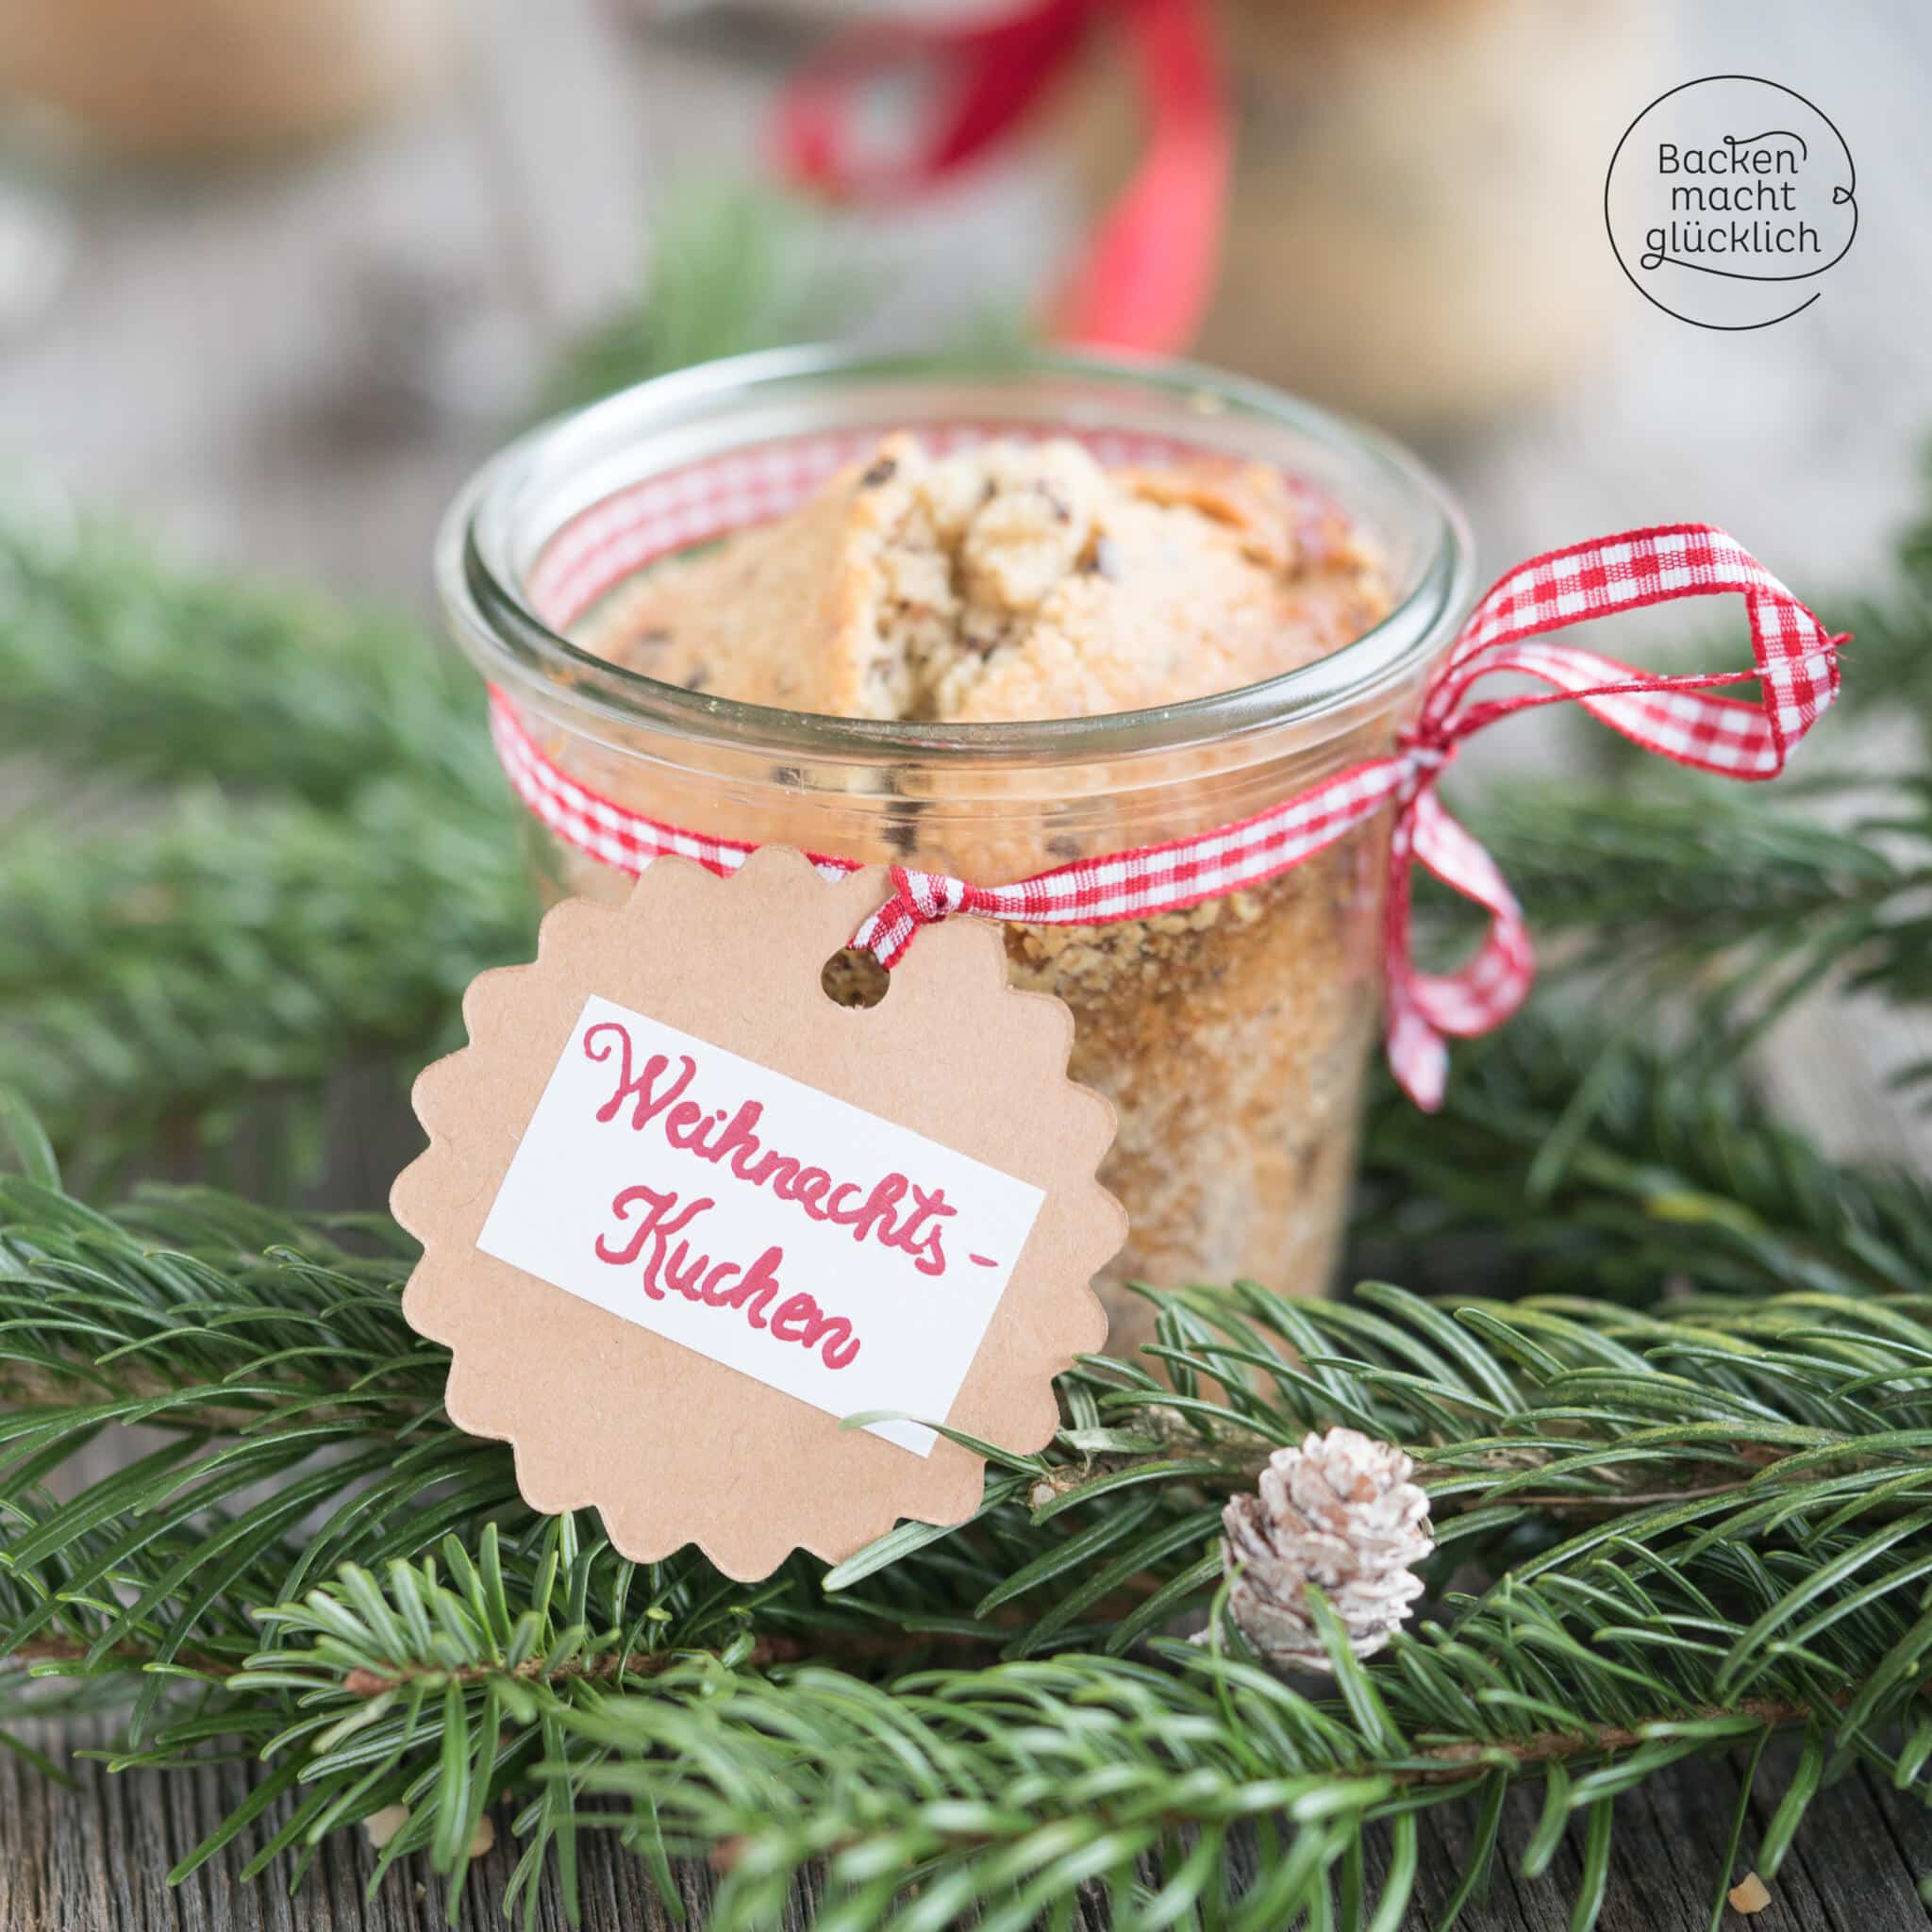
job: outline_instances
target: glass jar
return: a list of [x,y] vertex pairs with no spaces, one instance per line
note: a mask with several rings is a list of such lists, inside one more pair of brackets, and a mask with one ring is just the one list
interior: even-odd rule
[[[439,542],[439,581],[459,642],[548,758],[590,791],[681,828],[874,863],[906,863],[990,884],[1240,822],[1391,745],[1466,604],[1471,553],[1462,521],[1432,478],[1389,441],[1262,387],[1189,365],[1119,363],[1056,354],[978,360],[869,358],[813,348],[751,356],[662,377],[539,429],[488,464],[453,507]],[[990,436],[1079,438],[1105,462],[1155,462],[1204,452],[1265,462],[1341,507],[1380,554],[1393,600],[1385,622],[1322,661],[1237,691],[1108,717],[974,724],[843,719],[731,702],[621,669],[587,646],[615,591],[654,562],[787,510],[891,428],[908,428],[940,449]],[[1121,1286],[1257,1280],[1310,1293],[1327,1286],[1346,1214],[1364,1073],[1379,1026],[1379,915],[1389,829],[1386,814],[1274,881],[1154,919],[1091,927],[1009,926],[1005,936],[1014,983],[1058,994],[1074,1014],[1072,1076],[1108,1095],[1121,1124],[1103,1178],[1127,1208],[1132,1233],[1102,1289],[1117,1351],[1145,1336],[1145,1304]],[[622,896],[628,879],[527,817],[525,836],[546,895]]]

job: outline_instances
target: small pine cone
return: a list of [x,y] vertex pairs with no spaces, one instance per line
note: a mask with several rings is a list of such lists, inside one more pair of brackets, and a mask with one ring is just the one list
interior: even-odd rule
[[1411,1571],[1433,1548],[1426,1494],[1410,1480],[1412,1461],[1399,1450],[1353,1429],[1338,1427],[1274,1452],[1258,1481],[1258,1492],[1234,1498],[1224,1509],[1224,1558],[1234,1621],[1256,1649],[1273,1661],[1320,1669],[1330,1668],[1303,1587],[1320,1585],[1358,1658],[1381,1650],[1424,1586]]

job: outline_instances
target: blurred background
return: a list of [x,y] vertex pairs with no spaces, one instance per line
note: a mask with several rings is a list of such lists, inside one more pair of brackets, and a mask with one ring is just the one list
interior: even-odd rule
[[[612,0],[7,0],[0,25],[0,458],[204,554],[425,608],[432,524],[457,479],[507,430],[565,391],[793,329],[928,341],[1015,326],[1047,301],[1092,222],[1145,158],[1163,109],[1105,4],[1050,69],[1031,111],[966,166],[919,191],[830,216],[741,195],[778,181],[772,117],[781,87],[813,53],[917,23],[938,28],[934,59],[904,59],[853,111],[885,143],[938,112],[968,66],[946,35],[971,9],[775,0],[755,7]],[[1724,523],[1792,579],[1836,586],[1882,562],[1932,415],[1932,232],[1923,219],[1932,166],[1918,137],[1932,92],[1932,14],[1912,1],[1652,0],[1202,0],[1226,50],[1237,160],[1219,283],[1198,337],[1201,354],[1374,417],[1425,447],[1472,506],[1486,568],[1619,524],[1692,516]],[[1619,275],[1601,225],[1604,174],[1619,134],[1657,92],[1702,74],[1761,74],[1804,92],[1838,121],[1858,163],[1862,231],[1814,308],[1789,325],[1742,336],[1696,330],[1649,308]]]
[[[459,478],[502,438],[546,409],[683,361],[820,333],[944,344],[1052,326],[1094,235],[1124,220],[1174,270],[1154,291],[1203,355],[1376,420],[1422,447],[1470,507],[1486,576],[1537,550],[1640,522],[1716,521],[1821,605],[1885,583],[1898,530],[1922,513],[1918,470],[1931,423],[1932,160],[1921,137],[1932,93],[1932,11],[1912,0],[1042,0],[987,15],[956,2],[484,0],[9,0],[0,9],[0,464],[22,491],[119,515],[191,561],[288,577],[429,622],[428,546]],[[1603,229],[1604,174],[1621,133],[1654,96],[1690,78],[1749,72],[1801,91],[1837,122],[1859,165],[1860,234],[1811,309],[1780,326],[1736,335],[1690,327],[1643,302],[1618,271]],[[1927,1147],[1924,1121],[1879,1099],[1873,1059],[1924,1058],[1932,1043],[1851,1018],[1813,1030],[1780,1068],[1841,1144]],[[799,82],[852,60],[870,77],[837,104],[863,179],[842,207],[786,186],[829,174],[824,112]],[[1189,311],[1188,268],[1212,265],[1197,209],[1220,131],[1233,136],[1218,269]],[[987,140],[953,127],[963,162],[912,181],[892,166],[964,101]],[[1204,135],[1201,35],[1223,49],[1224,117]]]

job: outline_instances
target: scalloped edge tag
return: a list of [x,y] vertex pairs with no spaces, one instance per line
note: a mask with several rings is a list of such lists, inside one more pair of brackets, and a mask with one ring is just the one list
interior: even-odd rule
[[[1125,1214],[1093,1176],[1115,1133],[1110,1105],[1065,1077],[1074,1021],[1058,998],[1011,989],[997,928],[959,919],[924,932],[874,1008],[840,1007],[822,989],[823,965],[890,890],[881,868],[828,881],[799,853],[760,849],[729,879],[677,859],[654,861],[621,907],[571,900],[544,918],[536,963],[480,974],[463,1001],[471,1045],[423,1072],[413,1100],[432,1144],[395,1182],[391,1206],[425,1249],[403,1297],[410,1326],[453,1350],[446,1407],[459,1429],[513,1443],[519,1491],[540,1511],[596,1507],[617,1549],[636,1560],[657,1560],[690,1541],[738,1579],[767,1576],[795,1547],[839,1562],[902,1520],[954,1524],[979,1506],[985,1458],[926,1423],[1022,1454],[1045,1446],[1058,1424],[1053,1375],[1105,1341],[1106,1317],[1089,1283],[1125,1241]],[[909,1417],[851,1427],[848,1416]]]

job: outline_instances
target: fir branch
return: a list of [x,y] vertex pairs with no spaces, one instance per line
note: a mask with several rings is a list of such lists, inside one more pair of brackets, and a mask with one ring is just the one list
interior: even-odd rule
[[[1295,1884],[1214,1904],[1229,1924],[1275,1924],[1304,1907],[1371,1823],[1563,1763],[1557,1823],[1676,1757],[1799,1720],[1897,1772],[1916,1747],[1884,1742],[1916,1694],[1932,1644],[1932,1300],[1918,1294],[1711,1294],[1646,1310],[1572,1300],[1430,1302],[1387,1288],[1331,1304],[1205,1291],[1158,1297],[1159,1381],[1134,1365],[1095,1358],[1063,1380],[1066,1424],[1050,1451],[994,1469],[981,1514],[958,1530],[905,1529],[833,1574],[800,1558],[761,1587],[729,1584],[695,1557],[630,1565],[569,1517],[535,1520],[509,1489],[507,1453],[452,1432],[436,1405],[443,1361],[407,1332],[394,1306],[409,1245],[375,1220],[344,1231],[196,1191],[150,1190],[107,1216],[25,1179],[0,1193],[0,1356],[20,1370],[101,1385],[0,1420],[0,1646],[40,1675],[140,1687],[125,1762],[192,1764],[217,1746],[265,1752],[291,1804],[264,1827],[256,1866],[391,1803],[410,1808],[392,1856],[419,1848],[459,1875],[484,1797],[508,1786],[525,1794],[521,1891],[615,1797],[647,1856],[719,1851],[726,1862],[722,1924],[754,1924],[801,1861],[824,1856],[858,1923],[916,1924],[934,1897],[1030,1913],[1099,1880],[1129,1926],[1156,1896],[1207,1912],[1231,1831],[1257,1830]],[[1230,1630],[1206,1654],[1158,1635],[1217,1588],[1217,1512],[1266,1445],[1340,1420],[1407,1444],[1433,1495],[1443,1561],[1491,1576],[1364,1668],[1342,1656],[1332,1690],[1295,1690],[1245,1661]],[[38,1486],[107,1424],[159,1424],[166,1445],[59,1504]],[[945,1661],[957,1644],[1004,1646],[1012,1661],[976,1670]],[[147,1378],[140,1397],[108,1393],[125,1372]],[[909,1646],[947,1667],[903,1674]]]
[[295,796],[314,805],[342,804],[374,776],[405,770],[442,779],[450,794],[484,801],[496,796],[479,691],[469,669],[409,625],[358,613],[322,596],[171,563],[102,523],[17,509],[0,522],[0,753],[51,760],[80,782],[105,778],[132,789],[183,782]]
[[[1025,1653],[1091,1635],[1087,1620],[1116,1605],[1106,1638],[1122,1647],[1188,1599],[1145,1594],[1194,1576],[1223,1495],[1251,1481],[1269,1447],[1339,1421],[1410,1445],[1441,1506],[1474,1512],[1491,1534],[1530,1517],[1641,1511],[1656,1494],[1723,1493],[1790,1452],[1900,1426],[1900,1397],[1850,1399],[1840,1388],[1890,1366],[1909,1378],[1916,1301],[1849,1296],[1737,1301],[1718,1292],[1689,1307],[1698,1348],[1728,1336],[1729,1357],[1699,1364],[1690,1385],[1652,1373],[1678,1348],[1679,1324],[1609,1305],[1468,1303],[1456,1324],[1396,1290],[1365,1290],[1355,1303],[1301,1303],[1246,1290],[1161,1297],[1156,1357],[1173,1386],[1132,1365],[1098,1358],[1064,1379],[1067,1424],[1051,1451],[995,1471],[982,1512],[959,1531],[901,1531],[830,1575],[828,1600],[787,1596],[788,1618],[835,1615],[853,1632],[917,1628]],[[36,1482],[105,1425],[143,1421],[181,1435],[131,1495],[148,1517],[170,1495],[213,1507],[267,1460],[292,1471],[316,1448],[380,1458],[406,1442],[391,1553],[418,1554],[446,1528],[424,1499],[459,1474],[477,1485],[470,1525],[519,1517],[503,1454],[455,1435],[439,1414],[442,1356],[408,1333],[396,1306],[409,1245],[391,1230],[383,1256],[358,1259],[318,1224],[273,1216],[203,1191],[146,1190],[115,1216],[100,1216],[30,1181],[0,1186],[0,1381],[36,1402],[0,1424],[0,1440]],[[1593,1436],[1570,1411],[1569,1383],[1540,1392],[1552,1370],[1631,1378]],[[12,1547],[60,1553],[69,1528],[101,1521],[96,1498],[44,1514]],[[1781,1339],[1786,1325],[1830,1317],[1839,1337],[1837,1380]],[[351,1519],[304,1546],[303,1574],[367,1553]],[[244,1455],[203,1440],[239,1427]],[[435,1529],[408,1543],[417,1504]]]
[[1842,701],[1858,709],[1913,716],[1924,734],[1932,735],[1932,442],[1927,443],[1922,458],[1922,499],[1915,513],[1901,531],[1895,547],[1898,579],[1880,595],[1855,599],[1846,609],[1854,639]]
[[[414,1845],[464,1842],[465,1799],[544,1733],[534,1798],[518,1822],[535,1850],[611,1820],[597,1800],[629,1799],[628,1833],[655,1862],[708,1853],[726,1874],[714,1924],[762,1926],[808,1862],[828,1860],[830,1898],[864,1925],[944,1925],[974,1906],[1024,1924],[1098,1880],[1120,1927],[1187,1918],[1261,1928],[1315,1908],[1337,1865],[1371,1824],[1464,1797],[1485,1782],[1549,1774],[1556,1821],[1607,1801],[1680,1757],[1726,1749],[1774,1724],[1804,1721],[1890,1770],[1909,1772],[1909,1754],[1882,1740],[1914,1703],[1932,1630],[1923,1615],[1924,1543],[1903,1561],[1841,1536],[1818,1552],[1835,1600],[1792,1550],[1756,1563],[1728,1555],[1704,1571],[1736,1607],[1727,1614],[1679,1563],[1633,1560],[1621,1548],[1452,1604],[1454,1624],[1424,1624],[1371,1667],[1357,1665],[1333,1632],[1337,1686],[1319,1694],[1285,1684],[1237,1654],[1231,1632],[1210,1650],[1160,1642],[1151,1662],[1089,1656],[912,1675],[877,1686],[815,1666],[761,1674],[731,1657],[677,1660],[643,1694],[607,1695],[590,1677],[522,1679],[475,1581],[444,1586],[426,1571],[393,1576],[391,1597],[312,1597],[310,1649],[258,1662],[257,1681],[300,1692],[308,1713],[282,1743],[314,1740],[303,1782],[314,1788],[282,1835],[291,1842],[312,1831],[346,1789],[408,1806]],[[465,1665],[464,1694],[477,1708],[459,1720],[446,1680],[441,1724],[422,1727],[422,1696],[406,1711],[342,1708],[341,1660],[376,1650],[412,1609],[498,1659],[494,1677]],[[1258,1892],[1225,1895],[1232,1832],[1260,1834]],[[472,1763],[451,1780],[448,1757],[408,1759],[456,1723]],[[1877,1672],[1852,1690],[1840,1660],[1854,1650]],[[1406,1902],[1400,1878],[1383,1907],[1392,1924]],[[1777,1639],[1803,1613],[1809,1641]],[[1283,1868],[1299,1874],[1286,1891],[1268,1889]]]
[[1659,993],[1692,1000],[1706,1057],[1734,1056],[1790,1000],[1828,980],[1842,990],[1877,991],[1897,1005],[1932,999],[1932,778],[1916,774],[1818,774],[1786,785],[1776,801],[1731,785],[1658,773],[1638,795],[1543,782],[1497,787],[1482,798],[1473,819],[1545,938],[1571,936],[1567,964],[1613,979],[1624,1011],[1639,1012]]
[[260,1093],[315,1094],[345,1065],[391,1058],[409,1063],[459,1042],[456,1016],[463,987],[482,969],[529,953],[535,908],[514,860],[504,801],[442,789],[441,781],[398,774],[373,781],[325,808],[290,799],[238,807],[215,794],[194,795],[136,825],[79,840],[53,825],[14,834],[0,856],[0,894],[10,913],[0,932],[0,1079],[32,1097],[56,1141],[100,1172],[179,1121],[196,1121],[210,1141],[261,1119],[231,1109]]
[[[521,1537],[541,1532],[516,1491],[508,1448],[459,1435],[441,1412],[448,1356],[407,1328],[399,1305],[414,1245],[387,1221],[284,1216],[205,1189],[146,1188],[111,1214],[91,1209],[42,1182],[0,1175],[0,1397],[18,1405],[0,1412],[0,1657],[26,1655],[44,1669],[68,1657],[86,1672],[183,1670],[198,1656],[204,1675],[226,1676],[257,1644],[251,1615],[345,1562],[415,1558],[458,1526],[471,1546],[508,1524]],[[813,1567],[798,1562],[767,1588],[764,1642],[776,1657],[792,1624],[814,1624],[848,1658],[926,1656],[944,1637],[904,1637],[867,1609],[822,1602]],[[60,1503],[42,1487],[107,1428],[136,1424],[162,1432],[161,1446]],[[719,1605],[746,1595],[695,1560],[658,1569],[655,1588],[681,1607],[672,1635],[699,1644]],[[151,1677],[137,1727],[153,1714],[165,1685]],[[627,1568],[604,1552],[599,1576]]]
[[[1888,909],[1932,877],[1932,802],[1917,779],[1816,775],[1801,791],[1794,779],[1776,796],[1659,773],[1658,782],[1628,795],[1538,781],[1501,785],[1483,794],[1474,815],[1541,929],[1560,933],[1618,928],[1641,951],[1647,940],[1707,955],[1856,911],[1869,913],[1875,933],[1886,932]],[[1865,806],[1861,818],[1843,829],[1830,827],[1785,804],[1794,793]],[[1880,825],[1908,849],[1888,851],[1875,835]]]
[[1774,1119],[1740,1075],[1668,1041],[1607,1031],[1595,1010],[1568,1015],[1541,1001],[1491,1039],[1458,1050],[1441,1115],[1424,1117],[1381,1075],[1366,1135],[1352,1257],[1357,1273],[1394,1274],[1424,1289],[1480,1279],[1500,1292],[1570,1289],[1636,1301],[1657,1297],[1677,1281],[1744,1294],[1805,1284],[1834,1294],[1917,1291],[1932,1282],[1932,1186],[1916,1174],[1827,1161],[1806,1138]]
[[412,1066],[453,1039],[458,998],[476,971],[528,953],[535,910],[513,849],[514,814],[491,752],[473,675],[406,626],[352,616],[318,599],[168,567],[108,532],[22,521],[0,527],[0,751],[30,755],[34,769],[92,799],[95,829],[75,834],[71,812],[11,826],[0,862],[0,1080],[32,1100],[59,1148],[97,1175],[181,1137],[209,1148],[281,1131],[298,1155],[319,1133],[322,1090],[343,1065],[392,1058]]
[[[1664,1682],[1644,1685],[1660,1702],[1620,1724],[1536,1728],[1514,1714],[1507,1683],[1490,1681],[1452,1642],[1421,1639],[1401,1646],[1410,1673],[1359,1673],[1343,1700],[1318,1702],[1242,1662],[1166,1646],[1162,1668],[1075,1657],[870,1690],[819,1671],[795,1672],[770,1685],[697,1669],[651,1696],[577,1705],[560,1717],[560,1728],[608,1751],[572,1788],[632,1803],[627,1830],[674,1855],[711,1848],[724,1878],[709,1922],[723,1932],[771,1924],[802,1866],[827,1861],[824,1908],[895,1932],[949,1925],[976,1906],[992,1924],[1022,1926],[1086,1889],[1101,1892],[1115,1928],[1203,1923],[1269,1932],[1307,1911],[1325,1924],[1338,1871],[1376,1821],[1391,1822],[1397,1851],[1374,1923],[1399,1924],[1416,1875],[1400,1852],[1419,1811],[1560,1768],[1546,1786],[1556,1825],[1588,1815],[1678,1757],[1732,1747],[1774,1724],[1815,1715],[1809,1699],[1761,1697],[1713,1707],[1686,1702]],[[1429,1742],[1433,1698],[1484,1697],[1486,1740],[1472,1747]],[[1493,1856],[1497,1807],[1486,1807],[1475,1862]],[[1774,1871],[1783,1850],[1765,1844],[1758,1869]],[[596,1810],[578,1811],[578,1826],[605,1822]]]

